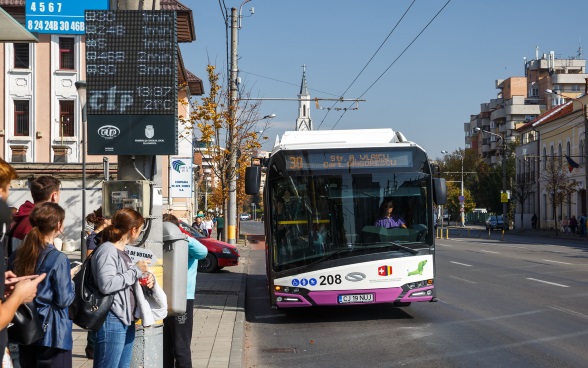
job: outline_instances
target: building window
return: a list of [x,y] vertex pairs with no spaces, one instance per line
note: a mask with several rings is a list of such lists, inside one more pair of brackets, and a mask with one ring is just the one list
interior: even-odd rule
[[14,136],[29,136],[30,124],[29,104],[29,100],[14,100]]
[[25,43],[13,43],[14,53],[14,69],[30,69],[30,53],[29,44]]
[[585,154],[584,145],[584,140],[580,140],[579,146],[580,156],[580,162],[583,163],[584,161]]
[[59,49],[60,65],[60,69],[74,69],[74,38],[66,37],[59,37]]
[[63,137],[74,137],[74,100],[59,100],[60,112],[60,130],[59,134]]
[[547,168],[547,152],[545,147],[544,146],[543,153],[543,167],[545,171]]
[[560,161],[563,156],[562,146],[560,142],[558,145],[558,154]]
[[567,149],[566,147],[567,153],[568,154],[566,155],[571,156],[571,148],[569,140],[567,143]]

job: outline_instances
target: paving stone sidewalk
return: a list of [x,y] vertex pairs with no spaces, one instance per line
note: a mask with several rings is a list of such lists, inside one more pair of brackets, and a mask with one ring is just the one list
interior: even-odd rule
[[[241,254],[240,265],[232,267],[227,267],[216,273],[199,273],[197,277],[197,288],[195,301],[193,335],[191,347],[192,351],[192,362],[194,368],[241,368],[243,359],[243,348],[245,313],[245,292],[248,264],[249,247],[241,241],[237,245]],[[73,336],[73,367],[92,367],[93,361],[86,358],[85,351],[87,333],[88,332],[74,325]],[[78,252],[66,253],[71,260],[80,260],[80,253]]]

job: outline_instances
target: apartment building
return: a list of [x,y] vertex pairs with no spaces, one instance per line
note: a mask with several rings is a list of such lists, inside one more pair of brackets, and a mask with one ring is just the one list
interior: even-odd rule
[[[15,167],[20,178],[12,183],[13,189],[8,205],[17,206],[30,198],[28,180],[39,175],[54,175],[62,181],[61,205],[66,209],[66,230],[65,237],[75,239],[78,245],[82,223],[81,204],[82,182],[81,178],[84,143],[82,139],[84,126],[82,122],[81,104],[75,86],[76,81],[85,79],[85,41],[83,35],[71,34],[37,34],[38,43],[0,43],[0,114],[3,118],[0,124],[0,149],[2,156]],[[86,176],[86,206],[88,213],[101,205],[101,184],[105,178],[116,178],[116,156],[87,155]],[[191,42],[195,40],[194,22],[191,10],[176,0],[161,0],[160,4],[161,10],[175,10],[177,14],[178,42]],[[178,93],[179,99],[187,101],[191,96],[204,94],[202,80],[185,69],[180,53],[178,57],[178,85],[183,86]],[[25,0],[0,0],[0,7],[21,24],[25,24]],[[192,156],[191,137],[188,142],[179,142],[180,155]],[[169,182],[164,168],[163,183],[163,197],[168,196]],[[178,103],[179,114],[189,115],[185,104]],[[180,134],[186,128],[179,126]],[[163,164],[169,166],[169,158]]]
[[[507,143],[515,142],[517,138],[517,128],[534,119],[541,114],[555,106],[561,105],[566,98],[574,98],[581,94],[587,75],[585,69],[585,61],[579,53],[576,57],[558,58],[554,51],[540,55],[537,48],[534,60],[524,60],[525,77],[513,77],[503,80],[496,80],[495,85],[498,90],[497,98],[481,104],[480,112],[470,116],[470,121],[464,124],[465,140],[466,148],[474,148],[485,160],[489,164],[496,164],[501,162],[500,147],[500,138],[482,132],[474,133],[474,128],[478,127],[484,130],[501,135]],[[545,93],[546,88],[560,92],[562,96]]]

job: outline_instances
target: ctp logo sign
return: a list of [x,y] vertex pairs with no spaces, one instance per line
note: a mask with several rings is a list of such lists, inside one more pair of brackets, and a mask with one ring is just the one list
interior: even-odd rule
[[101,127],[98,129],[98,135],[103,138],[106,139],[112,139],[120,135],[120,130],[118,127],[110,125],[106,125]]

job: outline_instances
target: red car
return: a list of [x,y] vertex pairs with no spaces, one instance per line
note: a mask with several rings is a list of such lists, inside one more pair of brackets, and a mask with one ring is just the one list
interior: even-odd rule
[[204,236],[189,225],[187,223],[180,221],[180,228],[189,235],[195,238],[208,249],[208,254],[205,259],[199,260],[198,271],[208,273],[217,271],[225,267],[238,265],[240,255],[236,246]]

